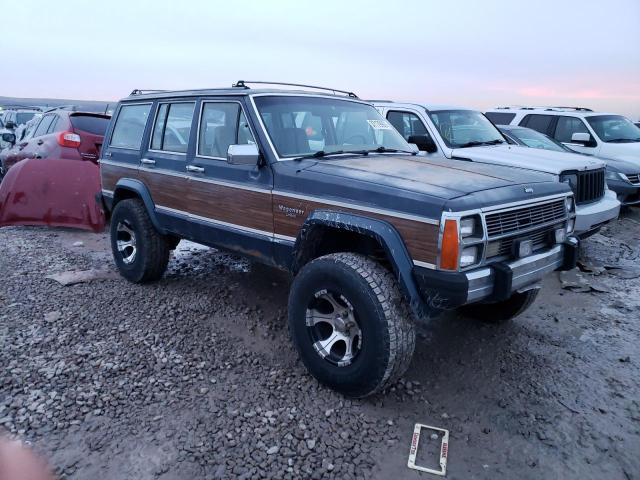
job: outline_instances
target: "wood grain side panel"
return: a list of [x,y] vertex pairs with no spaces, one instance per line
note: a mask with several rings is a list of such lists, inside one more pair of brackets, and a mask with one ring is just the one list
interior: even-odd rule
[[335,206],[327,204],[277,195],[274,195],[273,201],[274,211],[274,223],[275,233],[292,237],[296,237],[298,232],[305,220],[314,210],[323,209],[348,213],[353,213],[376,218],[389,222],[396,228],[402,237],[413,259],[416,260],[435,264],[437,260],[439,226],[370,212],[363,212],[356,209]]
[[122,178],[137,178],[138,174],[137,169],[128,168],[124,167],[101,163],[100,168],[101,180],[103,189],[114,191],[115,188],[118,181]]
[[154,204],[188,212],[190,207],[188,196],[188,180],[184,177],[174,176],[167,174],[140,170],[138,179],[147,186]]
[[189,212],[196,215],[272,233],[274,228],[273,222],[271,193],[265,192],[257,192],[199,181],[189,180]]

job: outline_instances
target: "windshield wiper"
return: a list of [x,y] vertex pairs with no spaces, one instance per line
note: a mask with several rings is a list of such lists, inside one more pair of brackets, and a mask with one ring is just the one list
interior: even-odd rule
[[334,151],[327,152],[323,150],[319,150],[311,154],[303,155],[295,158],[295,160],[299,160],[313,158],[319,158],[327,156],[336,155],[347,153],[351,153],[350,152],[346,152],[342,150]]
[[612,139],[605,141],[608,143],[621,143],[636,142],[640,142],[640,138],[634,138],[636,139],[630,138],[618,138],[616,139]]
[[458,146],[458,148],[464,148],[478,146],[496,145],[500,144],[505,143],[504,140],[496,139],[495,140],[487,141],[471,141]]
[[389,148],[382,146],[376,147],[378,148],[368,150],[364,150],[362,153],[366,154],[373,153],[409,153],[413,155],[417,155],[417,152],[397,149]]

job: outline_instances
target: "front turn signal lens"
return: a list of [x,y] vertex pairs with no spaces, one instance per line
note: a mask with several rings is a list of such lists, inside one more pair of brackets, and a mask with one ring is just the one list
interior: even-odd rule
[[450,270],[458,270],[459,246],[459,241],[457,221],[452,219],[446,219],[442,238],[440,264],[441,269]]

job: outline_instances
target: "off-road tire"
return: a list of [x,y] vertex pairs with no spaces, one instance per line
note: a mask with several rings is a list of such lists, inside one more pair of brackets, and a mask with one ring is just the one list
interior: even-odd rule
[[522,293],[515,293],[509,298],[503,301],[492,303],[480,303],[468,305],[461,308],[461,312],[468,317],[490,323],[498,324],[507,322],[525,312],[533,303],[538,295],[539,289],[533,289]]
[[[171,244],[168,238],[158,232],[153,225],[142,200],[136,199],[126,199],[117,203],[111,216],[110,228],[111,246],[115,262],[121,275],[131,282],[140,283],[157,280],[162,277],[168,265]],[[123,221],[127,222],[136,237],[137,250],[135,258],[130,264],[125,263],[117,247],[117,225]]]
[[[412,315],[392,273],[373,260],[363,255],[350,253],[335,253],[318,258],[305,265],[294,279],[290,292],[288,306],[289,331],[293,342],[305,366],[318,381],[349,397],[360,398],[375,394],[399,379],[409,367],[415,346],[415,328]],[[322,358],[315,349],[306,322],[307,309],[315,294],[324,289],[340,292],[353,306],[362,335],[361,349],[350,365],[337,366]]]

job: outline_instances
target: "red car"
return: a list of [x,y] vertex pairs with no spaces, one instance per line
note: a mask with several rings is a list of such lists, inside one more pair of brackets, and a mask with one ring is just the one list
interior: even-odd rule
[[98,200],[101,188],[98,161],[104,135],[110,119],[109,115],[63,110],[54,110],[43,115],[32,134],[17,142],[15,138],[10,139],[14,145],[2,153],[2,165],[5,176],[0,184],[0,226],[11,225],[34,225],[65,226],[102,231],[105,223],[102,207]]

